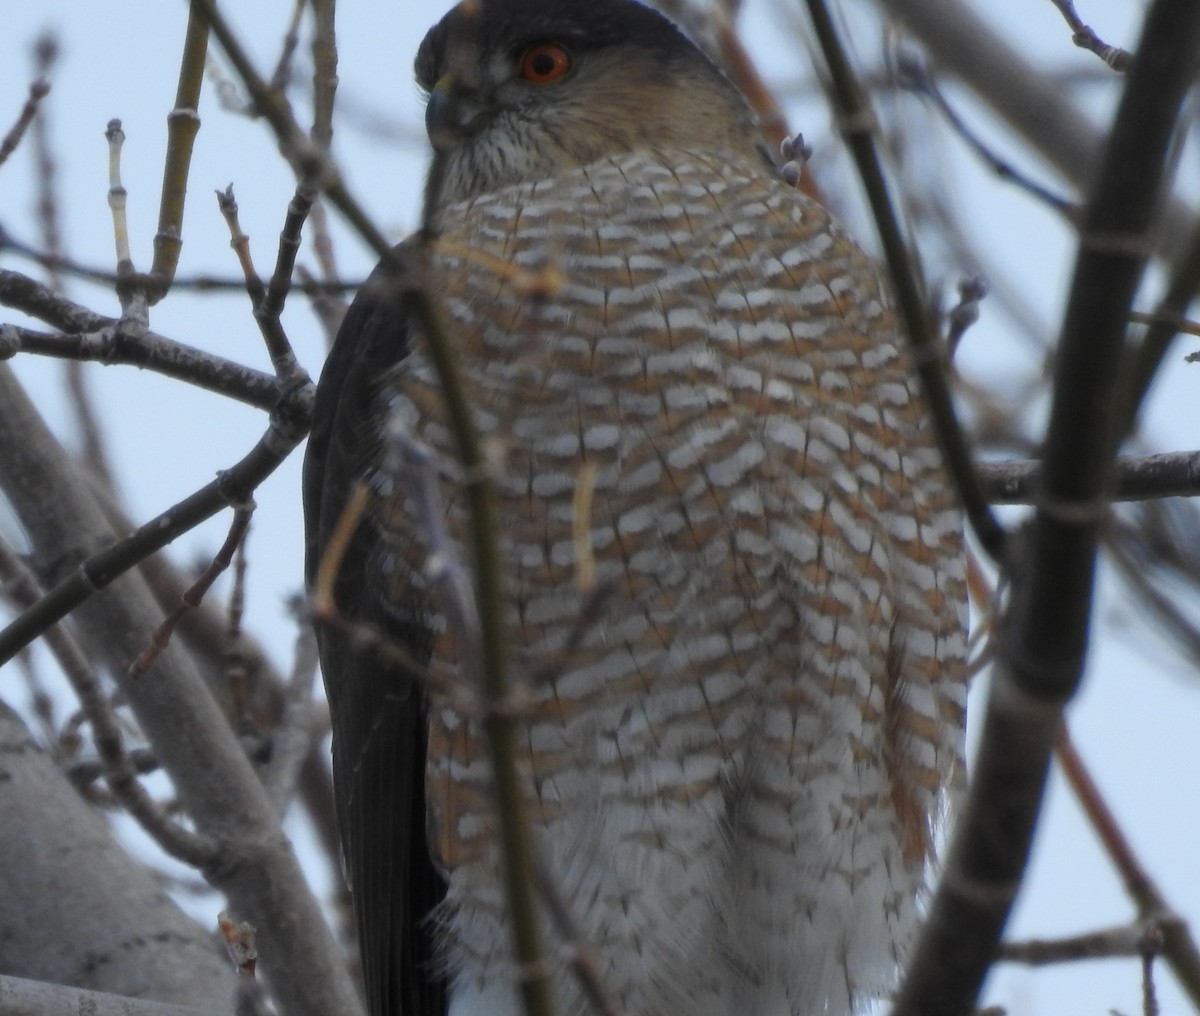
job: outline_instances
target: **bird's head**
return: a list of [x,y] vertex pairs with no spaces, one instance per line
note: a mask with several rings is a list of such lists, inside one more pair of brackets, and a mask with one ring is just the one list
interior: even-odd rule
[[753,153],[760,143],[755,118],[740,94],[721,72],[664,17],[634,0],[462,0],[426,35],[414,64],[418,83],[428,94],[427,131],[438,158],[434,170],[442,204],[474,196],[510,184],[538,180],[605,157],[646,148],[681,152],[727,146],[732,152]]

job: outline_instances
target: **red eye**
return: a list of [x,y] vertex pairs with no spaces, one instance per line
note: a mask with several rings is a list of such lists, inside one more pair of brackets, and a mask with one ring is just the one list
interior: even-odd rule
[[562,78],[571,70],[572,62],[569,52],[562,46],[555,44],[543,44],[532,48],[526,52],[520,60],[519,69],[520,76],[531,83],[540,84],[549,84]]

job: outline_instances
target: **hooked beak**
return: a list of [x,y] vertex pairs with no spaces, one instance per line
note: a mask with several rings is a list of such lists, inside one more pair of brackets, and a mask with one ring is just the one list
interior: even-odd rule
[[457,146],[475,132],[486,110],[474,95],[458,87],[450,74],[446,74],[436,84],[430,93],[425,113],[426,128],[431,144],[435,151],[443,151]]

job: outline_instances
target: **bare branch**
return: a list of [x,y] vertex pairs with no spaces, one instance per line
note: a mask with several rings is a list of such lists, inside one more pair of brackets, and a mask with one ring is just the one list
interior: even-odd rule
[[[1146,926],[1153,926],[1154,952],[1165,954],[1172,970],[1195,1006],[1200,1007],[1200,953],[1185,922],[1177,916],[1139,859],[1073,744],[1068,731],[1064,726],[1055,749],[1064,774],[1105,850],[1121,878],[1127,892],[1136,904],[1144,933],[1137,945],[1139,954],[1147,956]],[[1148,967],[1145,973],[1146,983],[1152,985]]]
[[894,1011],[899,1016],[935,1016],[968,1011],[976,997],[1023,874],[1051,753],[1062,728],[1062,707],[1079,685],[1089,624],[1094,561],[1116,449],[1111,407],[1120,388],[1119,370],[1129,308],[1151,247],[1146,243],[1180,100],[1193,80],[1195,53],[1200,46],[1200,8],[1156,0],[1147,15],[1142,38],[1082,222],[1082,240],[1056,361],[1054,400],[1045,443],[1041,488],[1035,516],[1012,558],[1010,604],[996,648],[997,659],[971,792]]
[[199,1008],[89,990],[0,974],[0,1010],[7,1016],[61,1016],[66,1013],[86,1013],[90,1016],[228,1016],[229,1010],[222,1006]]
[[1016,942],[1002,942],[996,955],[999,961],[1035,966],[1042,966],[1069,962],[1102,958],[1126,958],[1142,956],[1145,925],[1129,924],[1081,935],[1057,939],[1034,939]]
[[184,594],[180,603],[154,633],[151,644],[134,662],[129,669],[129,676],[134,679],[144,677],[166,646],[183,616],[198,605],[214,582],[228,567],[236,550],[241,546],[250,522],[252,507],[238,504],[225,542],[201,577]]
[[69,576],[0,632],[0,663],[7,661],[16,651],[99,590],[180,535],[225,508],[248,502],[255,488],[274,471],[307,434],[312,410],[304,389],[296,389],[281,398],[266,433],[242,460],[181,502],[140,527],[134,534],[89,557]]
[[[279,817],[195,666],[176,643],[164,652],[152,680],[131,681],[115,666],[118,682],[177,789],[180,801],[201,832],[221,844],[216,859],[202,870],[213,885],[228,894],[233,908],[259,928],[264,960],[282,1007],[295,1016],[358,1013],[360,1005],[344,964],[278,821]],[[86,485],[8,371],[0,368],[0,479],[48,572],[60,573],[96,546],[112,540],[111,528]],[[127,662],[140,652],[157,611],[153,598],[137,575],[125,575],[113,589],[88,600],[73,616],[90,653],[107,660]],[[251,469],[279,460],[295,430],[267,436],[241,466]],[[161,537],[143,531],[141,537],[161,546]],[[218,503],[226,497],[219,485],[212,494]]]
[[1072,0],[1051,0],[1067,22],[1073,32],[1072,41],[1077,47],[1096,54],[1116,73],[1126,73],[1133,58],[1126,50],[1104,43],[1088,25],[1083,22],[1076,11]]
[[[1200,451],[1162,453],[1119,459],[1115,464],[1109,499],[1114,502],[1155,500],[1166,497],[1186,497],[1200,495]],[[989,500],[994,504],[1035,504],[1038,497],[1042,462],[1037,460],[982,463],[979,470]]]
[[26,131],[36,115],[41,100],[49,93],[50,87],[47,82],[39,78],[30,85],[29,94],[16,121],[0,142],[0,166],[4,163],[20,143]]

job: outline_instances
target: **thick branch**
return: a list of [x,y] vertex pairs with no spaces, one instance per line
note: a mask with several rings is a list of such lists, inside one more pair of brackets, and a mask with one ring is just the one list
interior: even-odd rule
[[1081,246],[1062,330],[1036,513],[1012,559],[1012,594],[996,649],[996,663],[972,789],[915,954],[894,1011],[905,1016],[951,1016],[971,1011],[1021,880],[1040,807],[1049,760],[1062,726],[1062,709],[1081,681],[1088,629],[1096,547],[1111,482],[1121,362],[1128,313],[1149,252],[1148,234],[1181,99],[1194,78],[1195,55],[1200,46],[1200,6],[1158,0],[1152,5],[1081,227]]
[[[0,971],[15,976],[195,1005],[211,1003],[227,1010],[232,1007],[235,977],[206,930],[182,913],[164,893],[155,874],[114,839],[108,820],[82,798],[51,756],[35,742],[20,718],[0,701],[0,758],[4,758],[0,789]],[[9,985],[0,977],[0,1014],[11,1015]],[[44,1015],[69,1011],[56,1006],[40,1010]],[[67,991],[45,984],[45,992]]]
[[[162,653],[153,675],[137,682],[124,677],[124,669],[146,646],[160,611],[137,574],[126,574],[109,590],[92,596],[72,615],[88,651],[114,672],[140,726],[154,746],[197,830],[222,844],[219,859],[203,872],[213,885],[228,895],[239,916],[258,926],[264,964],[284,1010],[293,1016],[357,1013],[360,1005],[342,959],[278,821],[278,817],[231,729],[188,656],[174,643]],[[0,480],[35,548],[33,564],[44,581],[57,579],[91,551],[111,541],[113,536],[87,485],[7,369],[0,365]],[[273,448],[267,438],[246,461],[249,470],[279,456],[278,438]],[[145,526],[141,532],[149,544],[162,546],[159,536]],[[209,493],[215,503],[227,496],[218,483]],[[196,508],[205,491],[188,500]]]
[[0,1012],[7,1016],[62,1016],[69,1013],[87,1014],[87,1016],[228,1016],[229,1007],[214,1005],[202,1009],[127,996],[87,990],[15,977],[0,975]]

